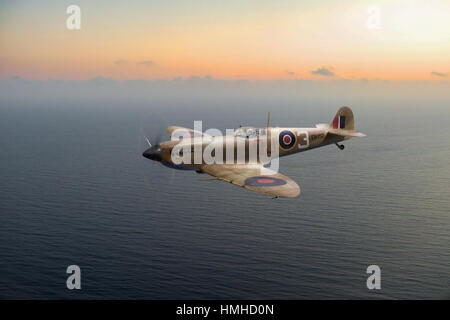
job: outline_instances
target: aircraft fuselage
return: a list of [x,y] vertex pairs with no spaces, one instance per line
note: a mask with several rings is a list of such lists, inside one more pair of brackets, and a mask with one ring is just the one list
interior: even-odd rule
[[[264,135],[252,137],[244,137],[232,135],[219,137],[198,137],[190,139],[173,140],[160,143],[163,164],[169,167],[176,169],[200,168],[206,162],[203,156],[208,151],[217,161],[220,157],[219,150],[221,149],[221,159],[223,163],[236,163],[243,158],[245,163],[254,162],[267,162],[274,158],[281,157],[313,149],[346,140],[342,136],[329,135],[327,128],[267,128]],[[177,146],[182,149],[178,155],[185,155],[187,151],[191,154],[189,160],[182,163],[173,160],[173,149]],[[195,156],[195,152],[202,155],[201,158]],[[259,152],[265,147],[267,152]],[[273,151],[278,150],[278,153]]]

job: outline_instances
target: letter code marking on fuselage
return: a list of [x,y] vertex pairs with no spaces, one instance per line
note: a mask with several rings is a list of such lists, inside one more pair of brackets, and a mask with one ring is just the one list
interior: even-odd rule
[[309,135],[308,131],[297,131],[298,148],[300,149],[309,147]]

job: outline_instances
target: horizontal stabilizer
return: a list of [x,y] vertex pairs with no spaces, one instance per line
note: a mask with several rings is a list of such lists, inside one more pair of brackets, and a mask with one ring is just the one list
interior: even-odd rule
[[329,129],[329,133],[345,137],[365,137],[366,135],[360,132],[359,132],[352,130],[335,130],[331,129],[330,131]]

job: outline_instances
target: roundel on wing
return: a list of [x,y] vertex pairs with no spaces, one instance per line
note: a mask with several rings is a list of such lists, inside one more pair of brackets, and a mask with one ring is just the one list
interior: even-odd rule
[[288,130],[283,130],[279,135],[279,142],[281,149],[288,150],[295,146],[296,141],[296,137],[292,132]]
[[267,176],[254,176],[256,177],[251,177],[246,179],[244,183],[245,185],[250,186],[256,187],[260,187],[264,186],[265,187],[276,186],[285,185],[287,182],[284,180],[278,178]]

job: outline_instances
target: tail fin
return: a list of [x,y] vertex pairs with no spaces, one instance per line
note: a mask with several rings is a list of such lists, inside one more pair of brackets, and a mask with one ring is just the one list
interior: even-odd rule
[[344,106],[339,109],[334,118],[331,124],[331,128],[333,129],[337,129],[354,130],[354,118],[352,110],[348,107]]
[[347,138],[356,137],[362,137],[366,136],[365,134],[358,132],[354,130],[354,118],[352,110],[348,107],[344,106],[339,109],[334,118],[330,126],[329,133],[332,134],[342,136]]

